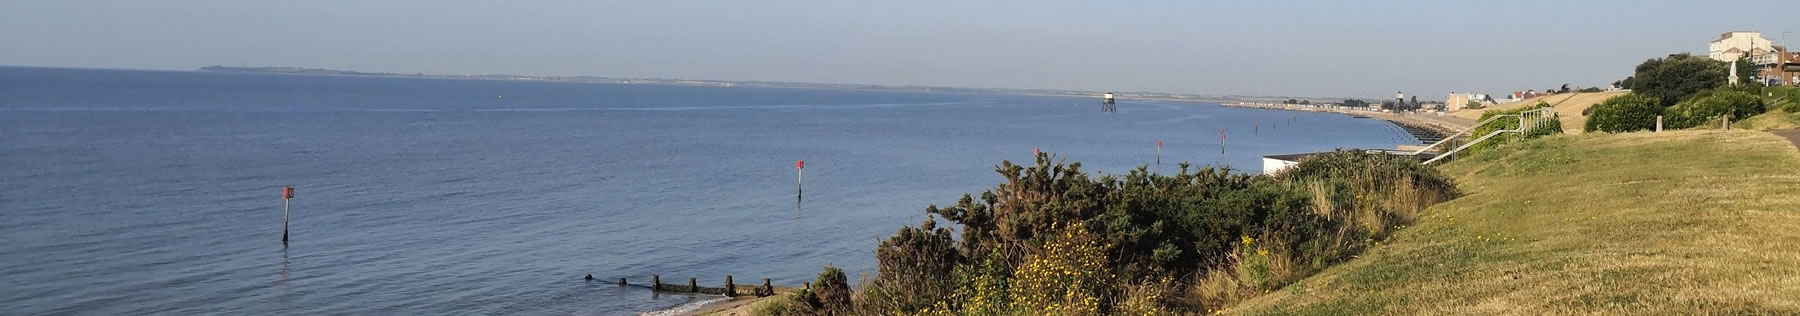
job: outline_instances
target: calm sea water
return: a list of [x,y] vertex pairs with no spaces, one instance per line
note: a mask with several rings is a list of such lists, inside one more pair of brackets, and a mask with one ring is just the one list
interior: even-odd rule
[[[1095,99],[1009,95],[623,85],[140,71],[0,68],[0,276],[0,314],[628,314],[668,308],[711,297],[662,294],[612,284],[622,277],[645,283],[653,273],[678,283],[692,276],[714,285],[730,273],[741,283],[799,284],[830,263],[853,272],[874,269],[873,248],[882,237],[925,218],[922,208],[998,184],[993,165],[1003,160],[1028,160],[1034,147],[1079,161],[1090,170],[1116,174],[1143,164],[1168,173],[1179,160],[1260,170],[1259,155],[1327,150],[1339,147],[1385,148],[1417,141],[1386,122],[1335,115],[1229,108],[1203,103],[1120,101],[1117,113],[1100,113]],[[281,245],[282,185],[295,185],[291,247]],[[804,204],[796,207],[794,161],[806,159]],[[1162,165],[1152,165],[1157,139],[1164,140]],[[1219,154],[1220,129],[1228,130],[1226,155]],[[602,281],[582,282],[588,272]]]

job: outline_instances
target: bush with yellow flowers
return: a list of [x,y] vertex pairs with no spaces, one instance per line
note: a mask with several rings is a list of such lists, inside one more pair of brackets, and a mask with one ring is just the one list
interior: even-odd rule
[[1036,311],[1053,315],[1092,315],[1101,312],[1101,299],[1109,293],[1106,285],[1110,284],[1112,277],[1102,245],[1090,234],[1083,224],[1068,224],[1060,234],[1030,254],[1014,273],[1009,291],[1014,304],[1024,310]]

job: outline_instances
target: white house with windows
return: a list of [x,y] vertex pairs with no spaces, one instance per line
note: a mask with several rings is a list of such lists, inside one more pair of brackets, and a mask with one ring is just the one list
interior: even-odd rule
[[1748,54],[1752,56],[1766,54],[1775,51],[1771,41],[1762,37],[1761,32],[1749,31],[1733,31],[1720,34],[1720,38],[1709,43],[1709,58],[1720,61],[1734,61]]

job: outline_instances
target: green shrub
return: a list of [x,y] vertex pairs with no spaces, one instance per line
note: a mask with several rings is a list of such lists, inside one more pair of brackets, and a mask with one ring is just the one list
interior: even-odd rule
[[1044,245],[1029,250],[1030,254],[1020,264],[1014,272],[1008,292],[1013,304],[1023,310],[1049,315],[1094,315],[1102,311],[1102,299],[1112,291],[1108,286],[1113,280],[1105,251],[1106,247],[1079,222],[1074,222],[1052,234]]
[[[1560,121],[1551,116],[1537,116],[1530,129],[1525,131],[1523,139],[1535,138],[1547,135],[1563,133]],[[1470,137],[1481,137],[1498,130],[1508,130],[1517,129],[1520,124],[1520,120],[1513,118],[1504,118],[1485,125],[1480,126],[1473,130]],[[1462,155],[1467,155],[1489,150],[1504,144],[1522,139],[1508,135],[1500,135],[1482,141],[1467,148]],[[1540,101],[1535,104],[1508,110],[1492,110],[1484,112],[1478,122],[1486,120],[1499,115],[1519,115],[1528,111],[1552,107],[1547,103]]]
[[1716,90],[1700,93],[1667,109],[1665,114],[1669,117],[1666,123],[1668,128],[1690,128],[1713,122],[1718,122],[1721,117],[1728,116],[1734,120],[1739,120],[1763,113],[1762,98],[1752,92],[1736,89],[1721,88]]
[[1635,93],[1631,93],[1606,100],[1592,108],[1592,113],[1583,129],[1588,132],[1626,132],[1655,129],[1657,116],[1662,115],[1664,110],[1658,98]]
[[957,274],[959,286],[950,302],[944,302],[940,309],[949,310],[951,302],[960,303],[960,312],[950,314],[980,316],[991,315],[1007,315],[1016,314],[1008,294],[1010,286],[1009,279],[1014,272],[1006,265],[1004,256],[996,252],[987,256],[978,264],[960,267]]
[[[1311,156],[1290,171],[1273,176],[1237,174],[1228,169],[1203,168],[1192,171],[1185,162],[1174,176],[1151,174],[1144,166],[1123,175],[1091,178],[1075,163],[1052,162],[1049,155],[1039,155],[1032,166],[1003,162],[994,170],[1004,178],[1001,184],[975,197],[966,193],[954,206],[930,206],[925,211],[961,226],[961,239],[952,239],[950,229],[936,227],[930,219],[917,228],[905,227],[878,247],[880,274],[857,295],[856,308],[868,314],[999,315],[1042,313],[1051,310],[1084,314],[1158,310],[1179,314],[1204,312],[1209,301],[1196,302],[1168,294],[1192,292],[1163,288],[1170,282],[1186,283],[1203,275],[1224,277],[1241,268],[1238,262],[1253,253],[1254,284],[1233,281],[1219,288],[1246,291],[1238,284],[1251,284],[1255,290],[1273,289],[1354,255],[1428,205],[1454,196],[1454,185],[1437,172],[1410,159],[1356,151],[1342,151]],[[1246,253],[1239,236],[1260,236],[1267,241]]]
[[[878,271],[876,279],[864,285],[858,305],[866,309],[882,311],[916,311],[928,309],[940,299],[949,296],[956,285],[952,279],[943,276],[951,275],[963,260],[949,229],[936,227],[935,220],[928,216],[918,227],[904,227],[877,247]],[[973,203],[965,194],[964,203]]]
[[827,266],[816,278],[813,284],[814,288],[807,297],[810,306],[815,314],[828,316],[847,315],[855,314],[855,309],[851,301],[851,290],[847,282],[847,277],[840,268]]
[[1790,87],[1764,87],[1765,96],[1771,98],[1771,102],[1765,105],[1767,111],[1781,110],[1790,113],[1800,113],[1800,88]]
[[753,316],[798,316],[807,314],[805,310],[797,306],[795,297],[779,297],[762,301],[753,306],[749,314]]

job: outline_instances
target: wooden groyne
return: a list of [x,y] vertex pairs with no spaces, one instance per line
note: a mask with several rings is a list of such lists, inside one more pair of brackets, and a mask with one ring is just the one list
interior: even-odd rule
[[[645,287],[657,292],[688,293],[729,296],[734,297],[745,294],[761,297],[774,295],[776,289],[771,283],[771,279],[764,278],[761,285],[741,285],[735,283],[732,275],[725,275],[723,286],[717,287],[701,286],[697,278],[688,278],[685,283],[665,283],[659,275],[653,275],[649,284],[631,284],[627,278],[619,278],[617,282],[618,286],[638,286]],[[584,278],[589,281],[594,281],[591,275]]]
[[1383,119],[1399,127],[1424,143],[1428,144],[1435,143],[1442,140],[1446,137],[1455,133],[1444,128],[1433,124],[1423,124],[1396,119]]

